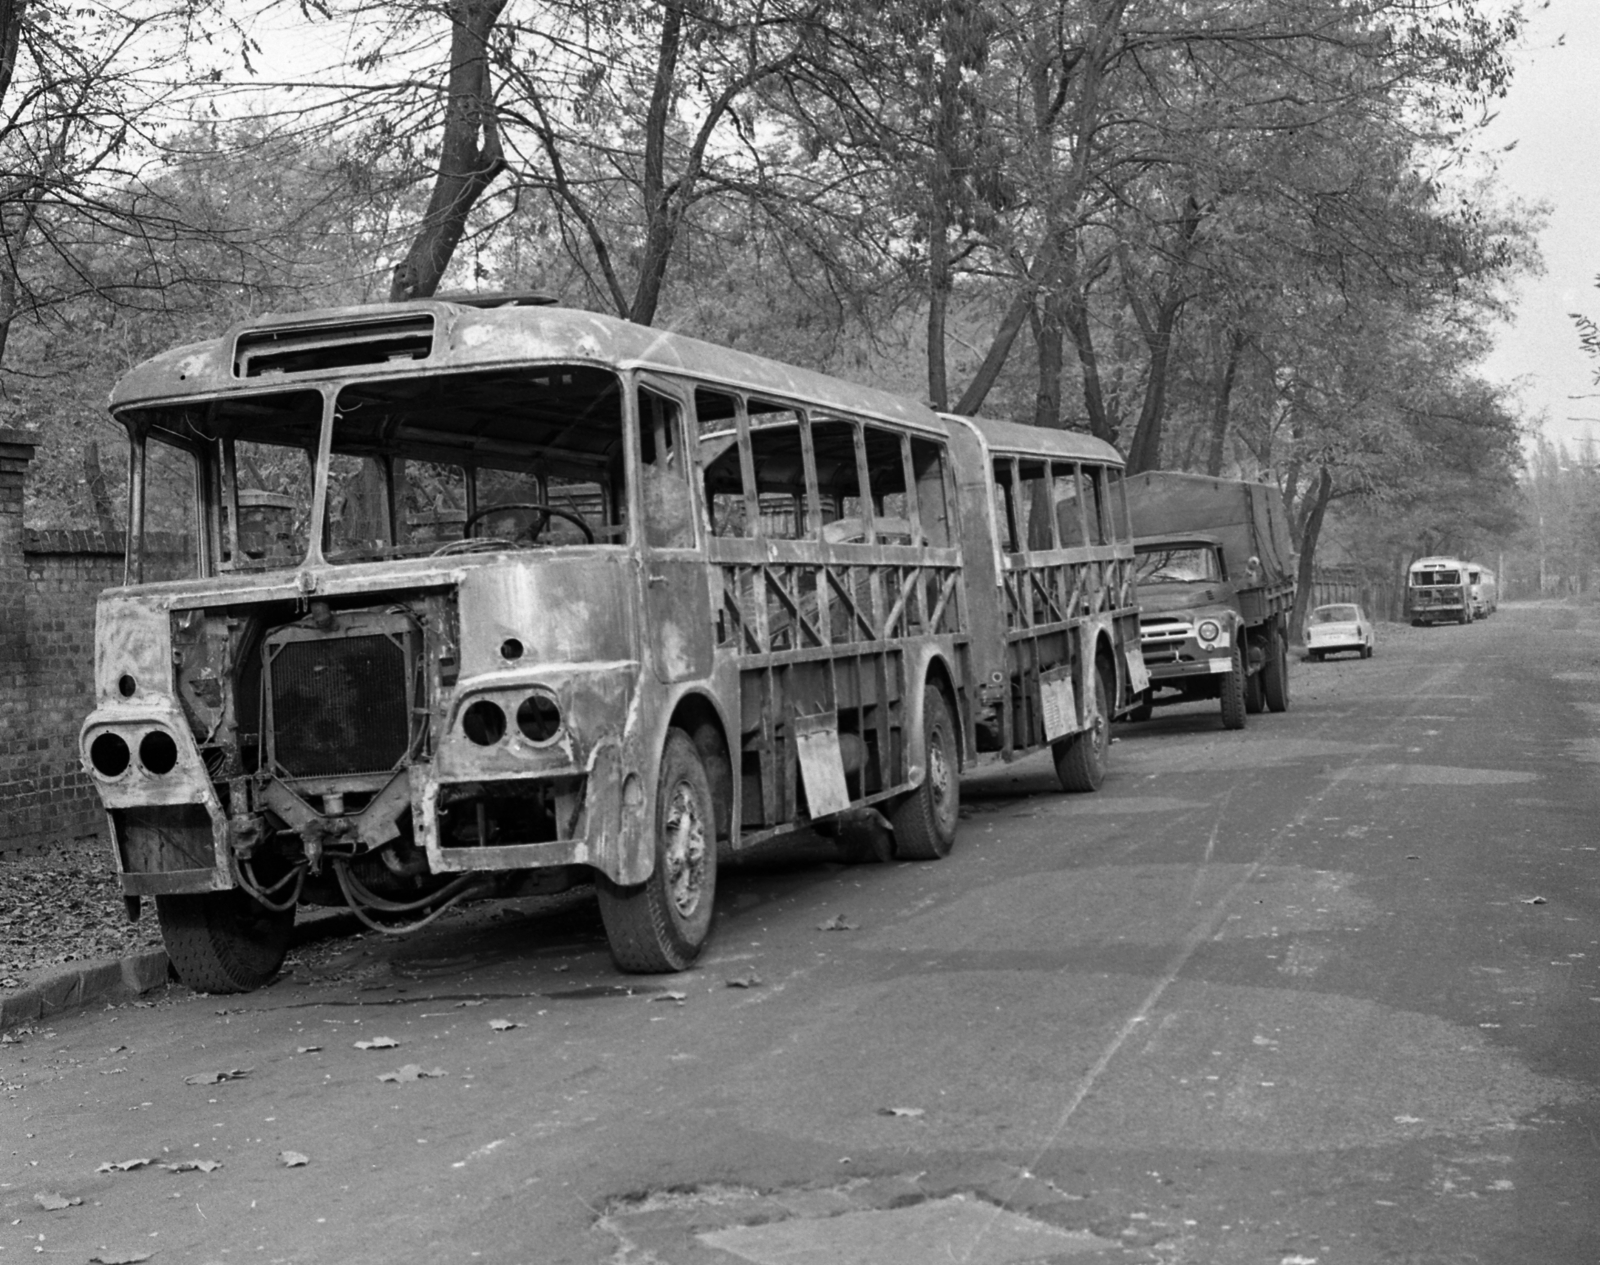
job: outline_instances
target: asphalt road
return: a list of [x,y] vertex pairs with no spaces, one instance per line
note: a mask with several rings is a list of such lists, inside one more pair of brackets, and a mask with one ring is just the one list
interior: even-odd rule
[[[1182,706],[1120,730],[1103,792],[1067,797],[1040,760],[969,776],[957,849],[945,862],[845,869],[820,842],[779,846],[724,872],[714,948],[695,972],[628,980],[612,973],[591,900],[487,908],[401,943],[370,936],[307,947],[277,985],[240,999],[172,993],[149,1004],[75,1015],[0,1051],[0,1261],[149,1257],[153,1262],[566,1262],[656,1265],[1098,1261],[1594,1265],[1600,1241],[1600,613],[1530,604],[1466,628],[1381,628],[1377,657],[1294,665],[1292,709],[1225,734],[1212,707]],[[196,1086],[185,1077],[238,1069],[244,1077]],[[181,1161],[220,1161],[213,1171],[164,1169]],[[380,1081],[408,1064],[434,1076]],[[47,1211],[36,1194],[84,1201]]]

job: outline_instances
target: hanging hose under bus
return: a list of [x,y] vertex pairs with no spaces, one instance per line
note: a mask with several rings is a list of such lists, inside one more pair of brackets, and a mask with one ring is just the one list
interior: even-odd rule
[[[387,899],[370,890],[351,871],[346,857],[329,857],[341,891],[350,909],[365,926],[385,934],[397,935],[408,934],[426,926],[476,890],[482,890],[485,885],[482,876],[471,874],[461,875],[437,891],[413,901],[401,902]],[[375,914],[406,914],[424,911],[428,911],[422,918],[399,925],[387,925],[377,920]]]

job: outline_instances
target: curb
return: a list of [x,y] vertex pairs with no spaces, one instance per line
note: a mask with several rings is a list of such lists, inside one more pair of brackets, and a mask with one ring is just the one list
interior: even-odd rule
[[102,999],[128,1000],[167,983],[169,965],[166,951],[158,947],[116,959],[100,959],[51,970],[9,995],[0,996],[0,1032],[16,1025],[37,1020]]

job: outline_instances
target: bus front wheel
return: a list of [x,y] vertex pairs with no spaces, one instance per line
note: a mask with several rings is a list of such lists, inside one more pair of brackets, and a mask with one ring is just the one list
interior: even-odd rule
[[901,800],[892,815],[896,856],[904,860],[936,860],[948,855],[953,846],[959,814],[959,754],[952,718],[941,689],[931,684],[926,687],[923,710],[925,772],[922,784]]
[[717,874],[716,820],[709,780],[702,759],[687,732],[672,728],[663,749],[654,826],[655,867],[643,884],[622,886],[600,876],[597,881],[600,910],[613,960],[621,970],[638,974],[683,971],[695,960],[710,935]]
[[156,896],[157,914],[169,959],[184,984],[200,993],[232,993],[250,991],[267,983],[276,974],[286,957],[294,922],[294,908],[276,911],[260,904],[240,889]]

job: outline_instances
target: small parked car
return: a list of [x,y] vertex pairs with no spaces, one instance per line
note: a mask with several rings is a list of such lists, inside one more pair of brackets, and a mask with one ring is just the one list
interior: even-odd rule
[[1310,615],[1307,633],[1307,648],[1310,659],[1320,660],[1328,655],[1348,651],[1357,652],[1362,659],[1372,657],[1375,642],[1373,625],[1359,606],[1353,603],[1336,603],[1315,607]]

